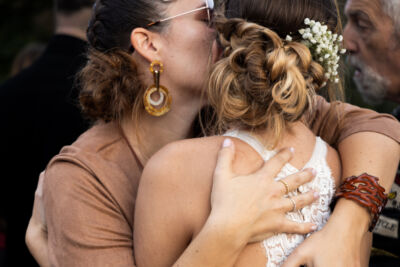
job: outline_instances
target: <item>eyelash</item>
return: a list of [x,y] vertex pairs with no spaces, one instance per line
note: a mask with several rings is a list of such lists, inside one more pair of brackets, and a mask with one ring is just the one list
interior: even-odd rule
[[362,22],[363,21],[357,18],[354,18],[353,21],[357,28],[361,30],[359,31],[363,31],[363,32],[369,29],[370,27],[369,28],[368,23]]

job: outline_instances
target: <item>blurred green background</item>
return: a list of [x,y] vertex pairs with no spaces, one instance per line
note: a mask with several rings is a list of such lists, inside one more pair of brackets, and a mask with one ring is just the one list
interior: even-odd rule
[[[34,42],[39,42],[46,43],[52,35],[54,26],[53,7],[53,0],[0,0],[0,84],[10,77],[12,63],[15,57],[22,48],[29,43]],[[355,88],[351,78],[351,70],[348,70],[345,81],[346,95],[346,101],[360,106],[372,108],[381,112],[390,113],[396,105],[392,103],[386,102],[379,106],[373,107],[366,105],[363,101]],[[339,0],[342,11],[346,0]]]

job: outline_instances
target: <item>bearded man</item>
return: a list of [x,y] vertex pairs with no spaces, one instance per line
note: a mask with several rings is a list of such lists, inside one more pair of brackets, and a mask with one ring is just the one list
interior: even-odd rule
[[[355,70],[353,79],[365,102],[373,105],[382,103],[385,99],[400,104],[400,0],[348,0],[345,9],[345,13],[348,19],[344,32],[345,47],[349,53],[348,60]],[[386,206],[374,231],[374,238],[371,262],[371,266],[400,266],[400,248],[399,233],[400,207],[400,169],[399,169]],[[393,111],[395,116],[400,120],[400,106]]]

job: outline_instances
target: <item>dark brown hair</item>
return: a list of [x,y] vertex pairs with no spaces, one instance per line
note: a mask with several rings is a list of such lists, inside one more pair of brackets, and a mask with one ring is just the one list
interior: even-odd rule
[[[253,22],[270,29],[277,33],[281,38],[285,39],[287,35],[290,35],[294,41],[301,41],[302,37],[298,30],[306,26],[304,23],[305,18],[321,22],[328,26],[328,29],[335,33],[341,33],[342,27],[337,0],[281,0],[277,1],[273,0],[226,0],[225,15],[228,18],[242,18],[249,22]],[[343,84],[335,85],[330,83],[321,93],[328,96],[332,100],[338,99],[340,100],[344,99],[344,95]],[[339,69],[340,74],[342,77],[344,73]]]
[[338,31],[339,21],[337,6],[336,2],[333,0],[281,0],[277,1],[273,0],[227,0],[225,13],[227,18],[241,18],[268,28],[276,32],[281,38],[285,38],[287,34],[290,35],[296,39],[300,39],[301,36],[298,32],[299,29],[304,28],[304,19],[307,18],[325,23],[331,31],[336,32]]
[[[167,3],[172,1],[162,0],[97,0],[94,6],[91,20],[87,32],[89,44],[88,61],[78,77],[78,81],[81,85],[80,101],[84,113],[93,120],[119,120],[127,114],[133,113],[137,120],[143,105],[141,100],[145,87],[138,77],[136,64],[131,56],[132,51],[130,47],[130,34],[133,29],[139,27],[145,27],[148,23],[162,18]],[[165,23],[151,27],[155,31],[161,31]]]
[[95,1],[96,0],[54,0],[55,2],[57,12],[60,12],[65,14],[69,14],[80,10],[84,8],[88,8],[92,7]]

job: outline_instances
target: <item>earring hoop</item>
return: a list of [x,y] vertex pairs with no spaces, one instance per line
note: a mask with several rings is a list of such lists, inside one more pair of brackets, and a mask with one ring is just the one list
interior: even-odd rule
[[[153,74],[154,84],[147,88],[143,96],[143,101],[145,108],[148,113],[153,116],[161,116],[167,113],[170,109],[171,103],[172,103],[172,99],[167,88],[164,86],[160,85],[160,76],[163,71],[163,65],[159,60],[154,60],[150,65],[150,72]],[[154,100],[152,96],[156,93],[158,94],[158,100]]]

